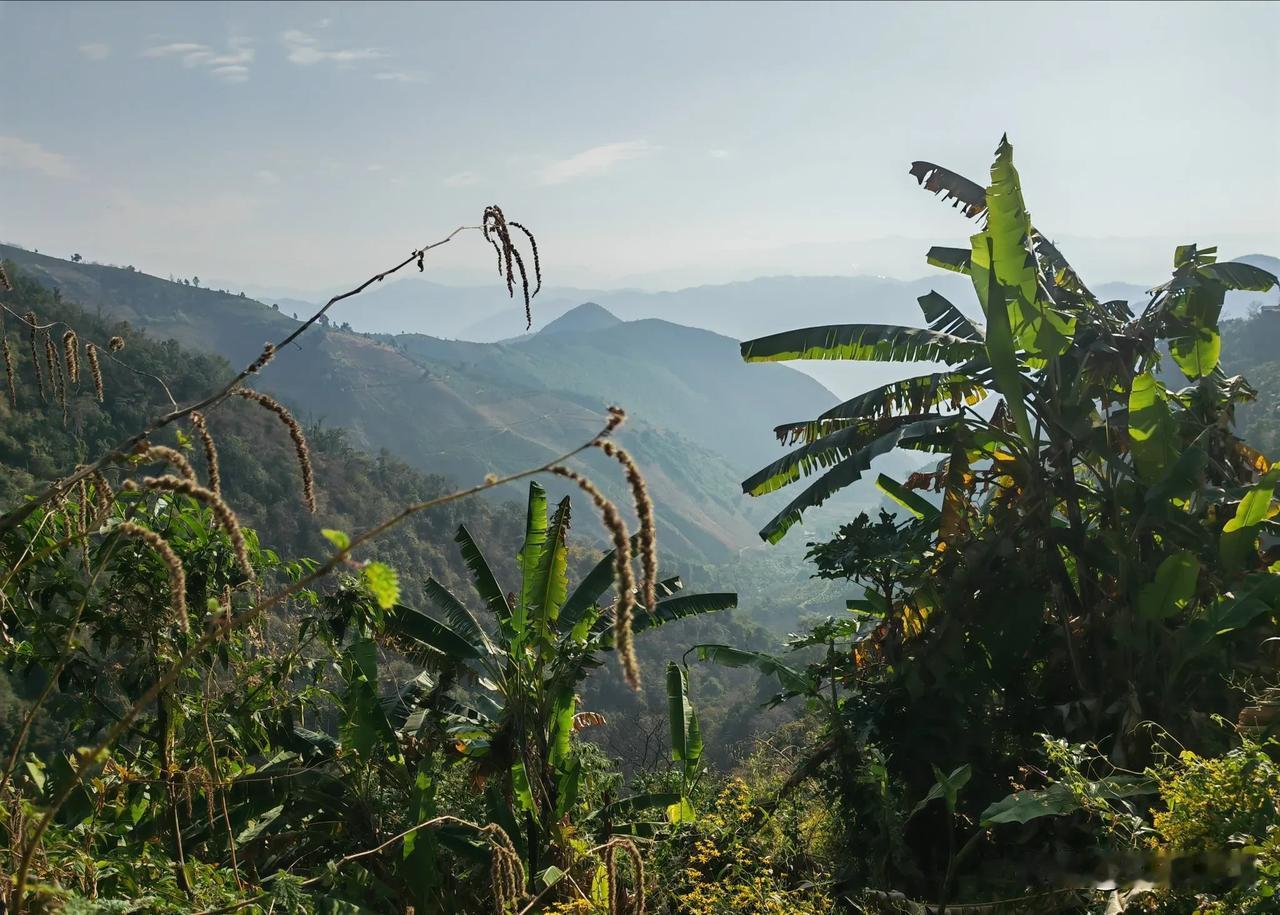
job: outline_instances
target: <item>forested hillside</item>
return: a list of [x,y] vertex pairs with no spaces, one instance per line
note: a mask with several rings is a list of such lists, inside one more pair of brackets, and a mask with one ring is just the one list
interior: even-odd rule
[[[325,322],[292,346],[295,357],[266,367],[263,383],[287,399],[306,421],[345,428],[353,445],[374,452],[384,448],[416,469],[464,482],[543,461],[588,431],[609,402],[634,403],[631,446],[647,469],[668,543],[687,559],[719,561],[756,542],[755,531],[766,510],[738,498],[738,482],[745,470],[775,447],[769,426],[833,405],[835,397],[809,378],[785,367],[755,373],[737,360],[735,340],[662,322],[627,323],[572,344],[563,334],[535,335],[513,343],[481,345],[413,335],[401,338],[369,337]],[[266,342],[297,326],[293,318],[250,299],[159,279],[130,269],[69,262],[5,246],[0,251],[44,284],[88,309],[147,330],[152,336],[221,355],[236,364],[251,361]],[[621,503],[623,492],[609,481],[607,492]],[[597,472],[605,465],[589,455],[588,461]],[[509,325],[513,335],[523,327],[522,318]]]

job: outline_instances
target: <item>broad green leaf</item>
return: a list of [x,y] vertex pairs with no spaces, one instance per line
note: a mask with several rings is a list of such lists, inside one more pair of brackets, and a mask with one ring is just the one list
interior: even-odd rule
[[1003,289],[992,266],[993,260],[993,242],[986,232],[971,236],[972,254],[972,278],[987,320],[985,348],[999,392],[1003,395],[1007,409],[1022,439],[1030,447],[1035,447],[1025,405],[1025,391]]
[[268,810],[261,815],[250,820],[247,826],[235,837],[236,845],[243,846],[252,842],[261,836],[272,823],[284,813],[284,805],[282,804]]
[[893,382],[865,392],[828,410],[813,420],[775,426],[775,435],[783,441],[812,443],[839,430],[855,427],[869,437],[886,430],[885,421],[892,416],[927,414],[937,405],[947,405],[956,410],[961,405],[975,406],[988,396],[982,370],[968,371],[963,365],[959,371],[916,376]]
[[1263,521],[1267,518],[1277,485],[1280,484],[1280,463],[1270,469],[1240,502],[1234,515],[1224,526],[1220,541],[1220,556],[1228,571],[1235,571],[1244,567],[1251,552],[1255,550],[1259,530]]
[[880,474],[877,478],[876,484],[878,489],[917,518],[935,520],[939,518],[941,513],[937,507],[916,493],[908,489],[900,483],[884,474]]
[[697,817],[695,809],[689,799],[682,797],[680,801],[668,807],[666,813],[669,822],[673,824],[687,824],[696,822]]
[[1221,262],[1202,265],[1197,272],[1202,276],[1221,284],[1228,289],[1261,292],[1269,291],[1273,286],[1280,284],[1276,276],[1265,270],[1242,262]]
[[958,793],[971,778],[972,770],[970,764],[965,764],[944,775],[936,766],[932,767],[935,774],[935,782],[925,796],[914,807],[908,815],[909,820],[935,800],[945,799],[948,811],[954,813]]
[[1176,423],[1167,405],[1168,395],[1164,386],[1150,371],[1134,377],[1128,405],[1128,420],[1132,454],[1139,478],[1150,485],[1159,482],[1180,457]]
[[929,265],[953,272],[968,275],[970,271],[970,264],[971,252],[967,249],[934,246],[929,249],[926,256],[926,260]]
[[521,570],[522,582],[521,593],[512,611],[512,626],[517,634],[523,633],[528,625],[528,613],[536,613],[543,597],[541,593],[546,587],[539,575],[548,536],[547,501],[545,489],[534,480],[529,487],[525,540],[516,558]]
[[1145,618],[1153,620],[1165,619],[1187,609],[1194,598],[1200,567],[1199,559],[1190,551],[1184,550],[1166,557],[1158,567],[1154,580],[1141,589],[1138,598],[1139,613]]
[[1221,338],[1218,325],[1226,290],[1220,283],[1210,281],[1193,284],[1182,289],[1171,297],[1171,304],[1166,308],[1167,320],[1165,328],[1170,354],[1178,366],[1189,379],[1196,380],[1213,372],[1219,365],[1221,353]]
[[[583,577],[562,606],[560,622],[562,628],[575,626],[585,610],[598,603],[603,595],[614,583],[615,576],[614,563],[614,551],[610,550],[597,563],[587,575]],[[631,537],[631,547],[633,555],[638,543],[638,534]]]
[[571,736],[573,732],[573,720],[576,708],[576,697],[572,686],[561,686],[556,691],[552,699],[549,712],[548,762],[553,768],[560,769],[568,762],[571,750]]
[[536,809],[526,768],[521,760],[517,759],[511,767],[511,777],[513,792],[518,808],[534,816],[536,822]]
[[[990,241],[990,266],[1003,290],[1011,331],[1020,348],[1031,354],[1058,355],[1066,351],[1075,332],[1075,320],[1058,313],[1040,292],[1039,271],[1032,247],[1032,225],[1022,197],[1019,178],[1012,157],[1012,147],[1005,137],[1001,139],[991,171],[991,183],[986,192],[988,223],[984,233]],[[976,261],[976,251],[970,258]],[[974,273],[975,286],[979,279]]]
[[423,589],[429,601],[443,613],[452,630],[472,645],[483,649],[487,652],[492,650],[492,646],[487,635],[477,620],[467,607],[450,590],[433,578],[428,579]]
[[646,809],[665,808],[680,801],[680,793],[672,792],[640,793],[606,805],[595,812],[590,816],[594,819],[606,819],[615,821]]
[[883,362],[906,362],[919,361],[957,364],[981,354],[981,344],[955,335],[907,326],[868,324],[847,324],[813,327],[783,332],[741,343],[742,358],[749,362],[830,359]]
[[[951,302],[934,290],[916,299],[930,329],[978,341],[983,340],[983,334],[980,328],[974,324]],[[963,255],[965,264],[965,273],[969,273],[970,249],[945,249]]]
[[683,763],[689,758],[689,720],[693,710],[687,694],[688,684],[687,673],[674,662],[667,662],[667,697],[672,760]]
[[737,606],[737,593],[704,593],[680,596],[659,601],[652,613],[641,612],[636,615],[633,626],[633,632],[637,633],[660,626],[672,621],[700,614],[731,609]]
[[720,644],[699,644],[690,649],[696,652],[699,660],[708,661],[732,668],[752,668],[764,675],[775,678],[785,690],[799,694],[804,694],[812,691],[813,683],[809,678],[788,666],[773,656],[760,652],[740,649]]
[[397,573],[393,568],[382,562],[371,561],[365,564],[363,571],[363,579],[366,586],[380,607],[385,610],[394,606],[399,599],[400,589]]
[[[980,826],[985,827],[1005,823],[1026,823],[1042,817],[1067,815],[1079,809],[1079,802],[1071,789],[1060,781],[1043,789],[1016,792],[988,806],[980,816]],[[1144,776],[1112,776],[1091,783],[1088,790],[1091,795],[1109,800],[1156,794],[1157,790],[1154,781]]]
[[823,504],[830,496],[858,480],[877,458],[897,447],[910,447],[910,440],[914,437],[934,433],[954,422],[954,418],[927,419],[898,426],[891,431],[873,440],[841,461],[811,484],[761,530],[760,537],[771,543],[776,543],[801,519],[804,511]]
[[443,623],[405,605],[396,605],[386,619],[388,630],[410,638],[442,653],[452,660],[463,661],[480,658],[485,653],[483,642],[474,641],[471,637],[461,634]]
[[570,523],[570,500],[567,495],[558,506],[548,530],[537,572],[535,605],[529,609],[536,614],[544,628],[556,620],[568,595],[567,562],[567,535]]
[[[742,482],[743,492],[753,496],[760,496],[781,488],[805,476],[840,463],[873,443],[922,420],[917,416],[900,416],[862,424],[846,426],[806,445],[800,446],[762,469]],[[936,417],[926,417],[926,421],[936,424]]]
[[467,529],[464,525],[460,525],[454,539],[460,546],[460,551],[464,561],[471,573],[477,593],[497,619],[504,624],[508,621],[511,612],[504,593],[498,584],[489,564]]

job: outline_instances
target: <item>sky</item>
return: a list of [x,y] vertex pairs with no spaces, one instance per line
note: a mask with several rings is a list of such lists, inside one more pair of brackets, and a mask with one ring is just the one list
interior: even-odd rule
[[[1225,255],[1280,252],[1280,3],[708,4],[42,3],[0,1],[0,239],[34,249],[284,295],[348,285],[478,217],[492,202],[537,233],[548,283],[586,287],[673,288],[783,273],[926,275],[923,253],[930,243],[960,245],[972,230],[960,216],[919,190],[906,171],[915,158],[938,162],[984,183],[993,149],[1007,131],[1033,217],[1091,281],[1159,281],[1178,242],[1219,243]],[[492,251],[472,232],[431,254],[432,276],[446,282],[492,282]]]

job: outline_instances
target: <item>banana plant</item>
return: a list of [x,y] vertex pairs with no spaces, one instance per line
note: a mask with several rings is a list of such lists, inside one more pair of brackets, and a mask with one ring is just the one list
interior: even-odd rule
[[[1190,741],[1213,710],[1231,707],[1224,682],[1243,656],[1265,664],[1259,648],[1280,610],[1280,565],[1259,547],[1264,534],[1277,532],[1279,470],[1231,432],[1234,410],[1255,395],[1246,381],[1225,372],[1218,321],[1229,290],[1270,290],[1278,278],[1247,264],[1218,262],[1215,249],[1183,244],[1174,252],[1172,278],[1150,290],[1144,307],[1102,299],[1094,293],[1031,218],[1007,138],[1000,141],[985,187],[932,162],[913,162],[911,175],[978,225],[965,246],[932,248],[927,262],[971,279],[980,314],[968,315],[934,291],[919,299],[924,326],[845,324],[781,332],[741,344],[747,362],[819,359],[930,364],[927,372],[882,384],[815,417],[774,430],[789,452],[743,482],[744,492],[756,496],[799,484],[803,490],[760,531],[763,539],[776,543],[811,509],[871,471],[877,458],[896,448],[921,452],[921,469],[904,480],[879,477],[880,491],[914,521],[861,519],[810,550],[821,576],[859,581],[868,591],[849,605],[861,618],[830,621],[812,633],[807,644],[828,646],[828,660],[807,672],[830,710],[825,749],[867,740],[896,749],[895,776],[921,794],[935,778],[924,762],[939,745],[975,772],[1004,772],[1019,735],[1038,730],[1084,741],[1103,741],[1114,762],[1144,766],[1151,752],[1137,723],[1150,717]],[[752,666],[783,680],[778,660],[717,646],[699,646],[705,659]]]
[[[611,620],[612,603],[605,599],[613,586],[613,553],[607,554],[571,589],[568,577],[568,542],[572,506],[567,496],[550,512],[544,487],[534,481],[529,487],[525,539],[516,558],[520,576],[519,588],[504,592],[486,557],[464,526],[455,537],[471,575],[481,616],[436,580],[429,580],[424,592],[431,613],[399,604],[389,616],[387,627],[401,638],[407,651],[421,655],[426,669],[405,692],[392,716],[403,737],[443,738],[475,766],[496,790],[495,811],[509,801],[519,819],[506,825],[518,844],[524,845],[532,874],[558,848],[565,849],[564,823],[577,803],[582,771],[573,746],[574,735],[583,727],[600,723],[601,716],[578,710],[577,686],[613,647]],[[736,607],[735,593],[681,594],[682,582],[676,577],[660,583],[656,606],[637,608],[634,630],[638,635],[678,619]]]

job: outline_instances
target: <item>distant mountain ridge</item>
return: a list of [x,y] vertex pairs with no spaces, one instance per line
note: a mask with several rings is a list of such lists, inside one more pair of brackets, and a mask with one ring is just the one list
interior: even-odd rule
[[[384,448],[418,468],[468,484],[486,475],[539,465],[587,439],[598,428],[609,403],[622,403],[632,415],[620,439],[644,468],[656,501],[665,546],[692,559],[717,560],[758,542],[754,533],[771,508],[741,495],[739,480],[777,453],[769,430],[777,423],[822,412],[837,400],[812,378],[783,366],[747,366],[740,361],[734,339],[662,321],[623,322],[599,307],[580,310],[555,329],[506,343],[472,343],[422,335],[376,336],[317,326],[276,357],[256,384],[274,392],[310,420],[349,428],[351,442],[374,452]],[[297,322],[284,313],[250,298],[178,284],[132,270],[66,261],[0,245],[0,253],[70,301],[147,329],[151,335],[217,353],[239,366],[253,360],[266,341],[280,340]],[[594,451],[579,460],[621,506],[631,502],[616,466]],[[523,316],[510,330],[523,328]]]

